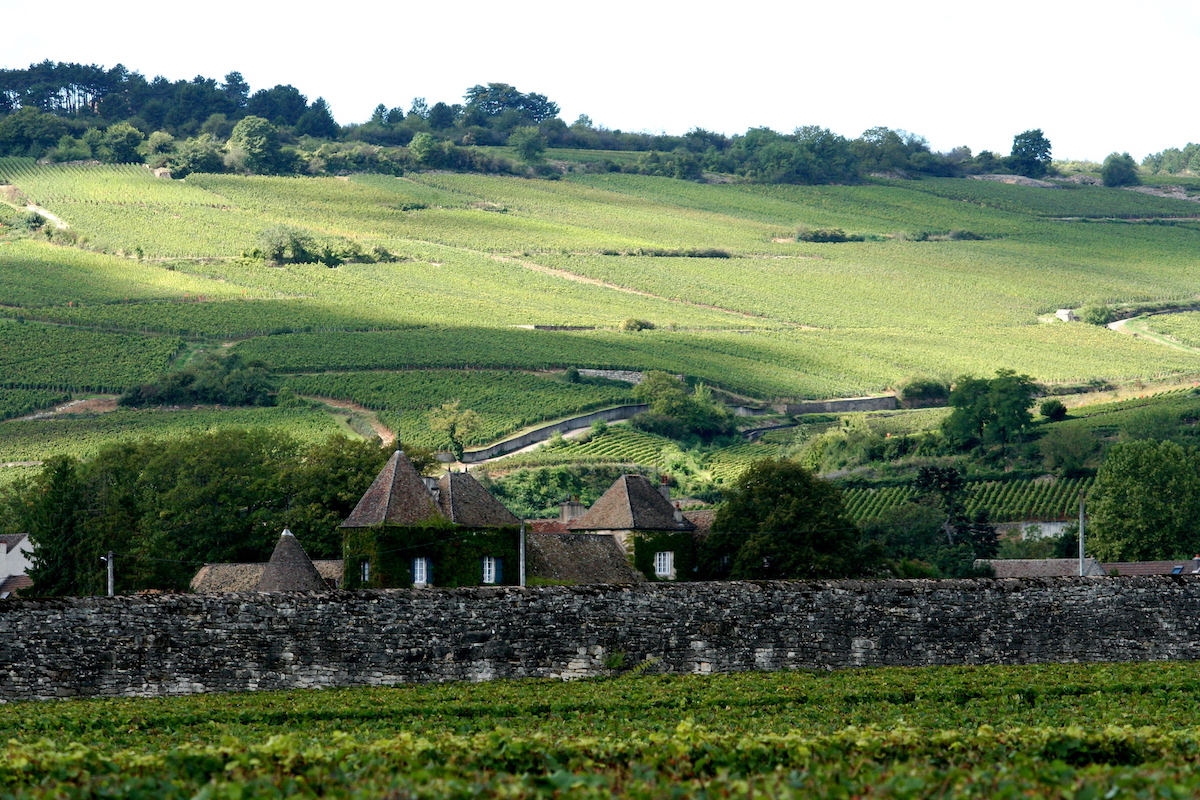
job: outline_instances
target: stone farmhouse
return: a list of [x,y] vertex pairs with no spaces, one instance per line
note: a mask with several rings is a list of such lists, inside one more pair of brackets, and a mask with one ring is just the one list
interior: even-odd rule
[[508,585],[518,584],[522,526],[524,530],[527,581],[536,584],[621,584],[686,577],[693,568],[698,527],[671,503],[665,482],[658,487],[641,475],[622,475],[590,510],[575,501],[565,503],[559,520],[535,520],[524,524],[468,473],[446,473],[437,479],[420,476],[402,451],[395,452],[342,525],[344,559],[311,562],[291,532],[285,530],[267,564],[208,564],[201,568],[191,582],[193,592],[260,591]]

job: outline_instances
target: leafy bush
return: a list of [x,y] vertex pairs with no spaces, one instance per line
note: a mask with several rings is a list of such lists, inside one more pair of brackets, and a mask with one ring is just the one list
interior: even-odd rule
[[650,321],[633,318],[627,318],[620,323],[619,330],[626,332],[635,332],[645,330],[653,330],[656,326]]
[[1051,422],[1060,421],[1066,418],[1067,414],[1067,409],[1061,401],[1051,398],[1043,401],[1040,405],[1039,410],[1042,416]]
[[1116,313],[1109,305],[1099,302],[1092,302],[1085,306],[1081,311],[1080,317],[1085,323],[1102,326],[1106,325],[1117,319]]
[[916,376],[902,382],[895,388],[897,398],[903,408],[920,408],[944,405],[948,400],[950,393],[950,387],[947,381],[927,376]]
[[863,236],[847,234],[840,228],[817,228],[813,229],[802,227],[797,231],[796,240],[815,243],[841,243],[865,240]]

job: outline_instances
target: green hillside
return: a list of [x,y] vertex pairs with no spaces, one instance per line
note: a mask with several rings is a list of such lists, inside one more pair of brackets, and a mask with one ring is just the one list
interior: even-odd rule
[[[453,399],[513,407],[493,416],[482,438],[497,438],[535,420],[596,407],[621,395],[574,390],[543,377],[536,388],[454,370],[664,369],[757,398],[822,398],[876,393],[915,373],[949,376],[1013,368],[1040,381],[1121,380],[1200,372],[1200,355],[1091,325],[1038,321],[1055,309],[1102,301],[1186,300],[1198,294],[1200,205],[1101,187],[1036,188],[962,179],[881,182],[859,186],[708,184],[622,174],[581,175],[554,181],[440,172],[317,178],[193,174],[183,181],[160,178],[138,166],[33,165],[28,159],[0,159],[0,181],[12,206],[35,203],[70,227],[46,223],[38,233],[0,226],[0,313],[14,321],[0,327],[0,384],[11,388],[114,392],[164,371],[182,344],[222,341],[247,358],[263,358],[299,391],[359,402],[391,415],[405,437],[419,437],[421,410]],[[291,225],[322,241],[386,250],[395,259],[368,263],[269,265],[244,257],[265,229]],[[795,241],[800,228],[837,228],[864,240],[835,244]],[[437,369],[415,381],[363,373]],[[617,326],[628,318],[649,320],[655,329],[625,334]],[[531,326],[574,326],[589,330],[533,330]]]

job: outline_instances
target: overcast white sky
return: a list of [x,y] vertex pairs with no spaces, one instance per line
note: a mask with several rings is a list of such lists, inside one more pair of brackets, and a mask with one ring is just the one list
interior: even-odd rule
[[226,4],[163,3],[141,10],[109,8],[92,0],[58,0],[51,6],[20,0],[0,0],[0,66],[21,68],[45,59],[125,67],[174,80],[241,72],[254,90],[291,83],[311,100],[323,95],[340,124],[365,121],[378,103],[408,108],[414,96],[454,103],[475,83],[502,82],[554,99],[568,124],[582,113],[610,129],[682,133],[695,126],[732,134],[763,125],[785,132],[813,123],[851,138],[876,125],[923,134],[936,151],[961,145],[1008,154],[1015,133],[1040,127],[1051,142],[1055,159],[1101,159],[1112,151],[1129,151],[1135,158],[1200,139],[1200,106],[1196,94],[1200,47],[1200,4],[1192,0],[1143,0],[1139,4],[1068,0],[1017,0],[985,4],[966,0],[716,3],[609,0],[598,2],[378,2],[287,4],[249,0]]

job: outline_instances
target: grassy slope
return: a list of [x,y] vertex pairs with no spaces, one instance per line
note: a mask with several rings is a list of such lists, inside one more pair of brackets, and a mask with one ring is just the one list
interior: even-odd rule
[[[1195,216],[1197,205],[1103,189],[1053,190],[949,180],[848,187],[705,185],[629,175],[599,175],[552,181],[446,174],[316,179],[195,175],[172,183],[133,167],[34,168],[11,160],[0,165],[0,175],[60,216],[92,244],[157,259],[206,258],[148,264],[26,240],[0,241],[0,272],[10,315],[123,330],[234,338],[281,331],[314,331],[253,339],[237,346],[247,355],[266,357],[288,372],[443,367],[535,368],[576,366],[671,369],[751,395],[824,397],[876,392],[913,373],[982,374],[1009,366],[1043,380],[1114,379],[1200,371],[1200,357],[1086,325],[1038,324],[1038,314],[1088,301],[1191,296],[1200,232],[1191,222],[1172,225],[1086,223],[1059,218]],[[252,245],[258,230],[282,222],[387,248],[403,260],[383,264],[270,268],[229,259]],[[842,228],[875,240],[836,246],[779,241],[800,226]],[[895,235],[963,229],[988,237],[985,241],[916,242]],[[648,257],[638,251],[719,247],[734,258]],[[611,329],[627,317],[650,319],[660,329],[624,336]],[[602,330],[578,332],[528,331],[511,325],[598,325]]]

